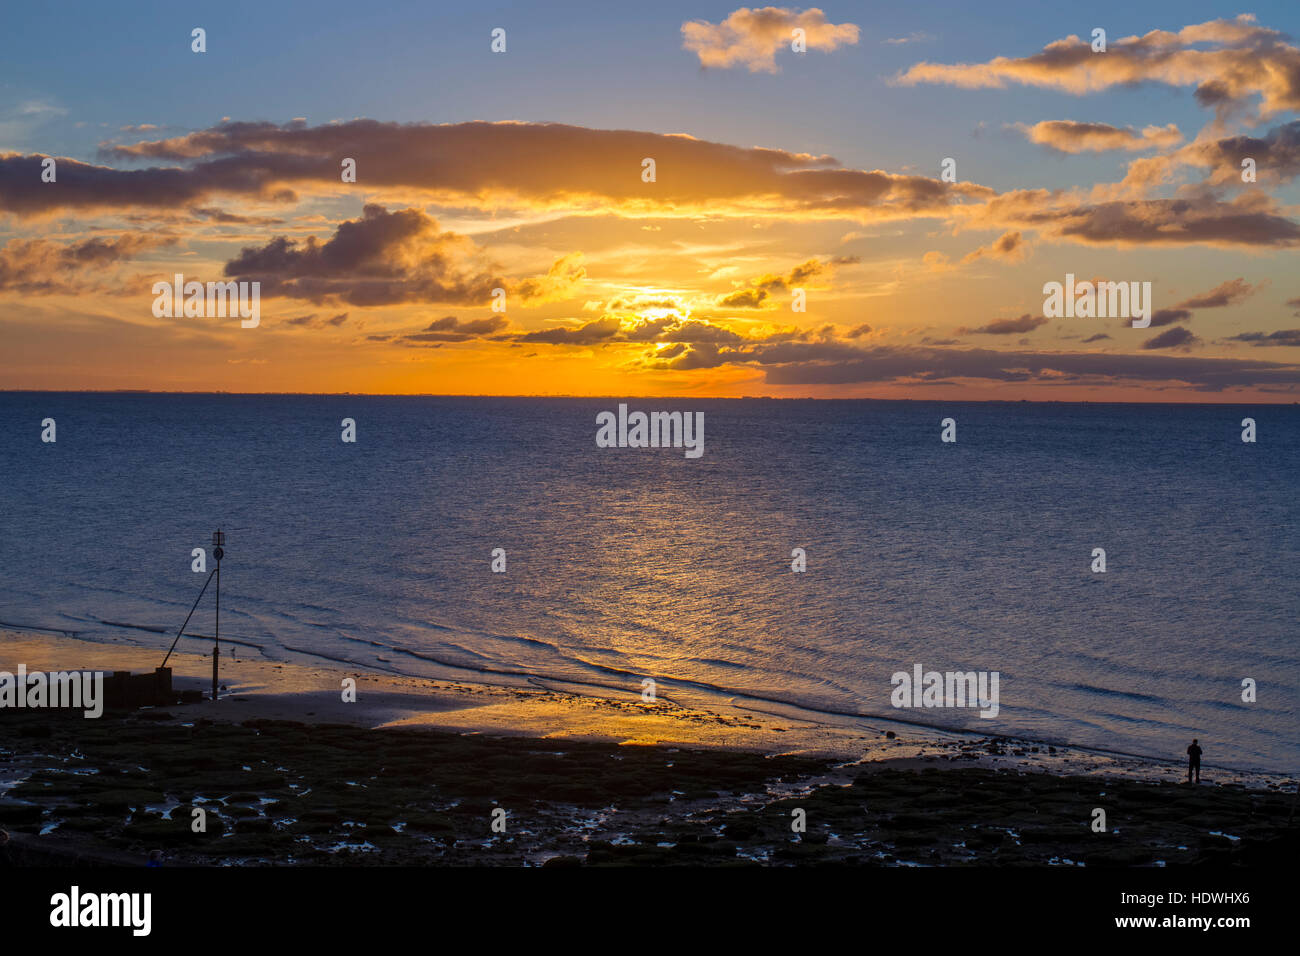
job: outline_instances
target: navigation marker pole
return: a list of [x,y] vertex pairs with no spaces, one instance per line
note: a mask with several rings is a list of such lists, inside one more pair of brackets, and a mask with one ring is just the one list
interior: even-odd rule
[[217,566],[215,574],[216,584],[216,593],[215,604],[216,610],[215,621],[211,700],[218,701],[219,641],[220,574],[220,563],[224,555],[224,533],[219,529],[212,534],[213,554],[217,562]]

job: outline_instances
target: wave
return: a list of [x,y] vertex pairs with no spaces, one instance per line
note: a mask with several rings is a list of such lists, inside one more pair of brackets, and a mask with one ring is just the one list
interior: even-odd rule
[[[1074,742],[1066,736],[1037,733],[1001,733],[976,729],[967,724],[909,716],[910,710],[883,712],[850,710],[807,699],[758,693],[703,680],[658,675],[655,679],[658,699],[677,704],[670,690],[674,687],[689,689],[743,710],[792,719],[791,711],[839,721],[866,722],[874,721],[908,726],[955,735],[1070,749],[1105,757],[1125,757],[1160,766],[1181,765],[1181,760],[1152,754]],[[623,695],[634,692],[627,681],[614,683],[536,669],[476,665],[426,651],[339,634],[339,638],[473,675],[486,684],[493,677],[518,677],[538,686],[549,684],[611,692]],[[224,637],[222,642],[267,652],[279,650],[365,670],[378,670],[398,676],[421,677],[395,668],[378,666],[313,648],[305,648],[281,641],[271,645]],[[637,689],[644,673],[564,656],[564,661],[611,676],[630,679]],[[65,635],[95,642],[95,637],[89,633],[0,620],[0,627]],[[1074,688],[1096,694],[1165,702],[1164,698],[1078,684]],[[163,635],[167,631],[156,626],[95,619],[100,625]],[[1281,771],[1214,763],[1216,768],[1238,773],[1275,775]],[[518,641],[561,653],[558,646],[539,639],[518,637]],[[1121,714],[1107,714],[1107,720],[1128,720],[1151,726],[1150,718],[1134,718]],[[1106,726],[1086,719],[1075,721],[1106,733]],[[1050,719],[1058,715],[1034,708],[1022,708],[1023,713],[1038,713]],[[212,640],[212,636],[187,633],[180,636],[192,640]]]

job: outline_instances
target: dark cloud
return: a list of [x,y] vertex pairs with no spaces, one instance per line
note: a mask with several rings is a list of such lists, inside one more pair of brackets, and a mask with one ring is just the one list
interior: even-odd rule
[[[500,316],[464,322],[450,316],[436,320],[422,331],[401,336],[403,341],[463,341],[474,338],[500,341],[568,346],[584,346],[614,344],[641,344],[693,346],[740,346],[755,343],[826,340],[833,338],[834,326],[825,325],[817,329],[799,329],[792,327],[748,335],[702,319],[687,319],[674,315],[650,319],[622,319],[614,315],[604,315],[599,319],[581,323],[525,332],[505,332],[506,320]],[[653,355],[661,359],[670,353],[660,350]],[[673,349],[671,355],[679,354],[682,349]]]
[[[849,218],[861,222],[962,215],[978,228],[1036,229],[1051,237],[1088,243],[1287,247],[1300,242],[1300,227],[1262,193],[1245,193],[1229,203],[1210,196],[1089,204],[1038,189],[1002,194],[976,184],[845,168],[831,157],[709,142],[687,136],[530,123],[405,124],[357,120],[312,127],[301,121],[284,124],[233,122],[180,137],[103,148],[103,156],[120,163],[165,161],[174,165],[127,170],[60,159],[57,184],[40,183],[40,155],[0,155],[0,210],[23,215],[49,214],[62,209],[130,208],[134,212],[217,208],[203,199],[220,193],[267,201],[295,201],[298,189],[337,194],[340,158],[357,158],[369,193],[423,191],[431,202],[474,208],[541,210],[624,210],[628,215],[712,215],[801,219]],[[658,177],[650,190],[640,177],[639,157],[655,157]],[[1290,148],[1289,131],[1270,141],[1280,163]],[[736,307],[751,307],[763,294],[742,292]]]
[[1264,194],[1246,193],[1228,202],[1206,195],[1168,199],[1122,200],[1080,205],[1041,189],[1002,194],[980,210],[975,222],[985,221],[1017,224],[1039,230],[1048,235],[1091,245],[1132,245],[1181,246],[1199,244],[1228,247],[1288,247],[1300,244],[1300,225],[1286,216],[1285,211]]
[[677,309],[681,306],[675,299],[634,296],[626,298],[616,298],[610,302],[608,307],[611,311],[624,310],[669,309]]
[[436,221],[415,208],[391,212],[378,205],[366,205],[361,219],[340,222],[334,236],[323,243],[312,236],[301,242],[278,236],[261,247],[247,247],[225,266],[225,275],[243,281],[260,281],[263,296],[282,296],[320,302],[333,298],[358,306],[374,306],[413,302],[489,303],[493,288],[504,285],[499,278],[487,272],[465,268],[461,261],[472,249],[464,237],[439,231]]
[[433,321],[426,327],[425,332],[449,332],[470,335],[486,335],[504,328],[508,321],[503,316],[495,315],[490,317],[474,320],[463,321],[454,316],[447,316]]
[[43,155],[0,154],[0,211],[23,215],[41,215],[64,209],[103,209],[132,207],[170,209],[187,206],[214,193],[233,194],[270,201],[292,202],[297,195],[288,188],[274,185],[275,176],[270,170],[235,161],[224,160],[207,163],[198,170],[167,166],[131,171],[94,165],[63,157],[57,158],[57,179],[53,184],[41,181]]
[[703,346],[691,349],[667,362],[650,363],[650,367],[681,369],[736,365],[763,369],[768,384],[788,386],[868,384],[894,382],[921,383],[952,380],[1059,383],[1064,380],[1104,385],[1122,383],[1171,383],[1209,392],[1238,387],[1272,387],[1300,393],[1300,365],[1258,360],[1204,358],[1188,356],[1086,352],[1071,353],[898,346],[858,347],[845,342],[816,342],[756,343],[740,347]]
[[345,324],[348,318],[348,313],[337,314],[323,319],[318,319],[317,314],[313,313],[292,318],[286,320],[286,324],[302,327],[312,327],[316,328],[328,326],[339,327]]
[[[1191,319],[1191,313],[1188,309],[1177,308],[1156,310],[1151,314],[1151,327],[1162,327]],[[1120,324],[1126,327],[1131,327],[1131,321],[1127,318]]]
[[640,323],[627,332],[624,337],[627,341],[674,342],[689,344],[702,344],[707,343],[720,344],[739,343],[746,340],[744,336],[732,330],[706,321],[694,319],[684,320],[670,317],[666,320]]
[[303,299],[318,303],[335,300],[358,306],[379,306],[418,302],[431,302],[487,305],[498,287],[528,302],[566,296],[585,275],[580,253],[560,258],[545,276],[509,284],[482,262],[479,249],[464,236],[440,230],[436,221],[417,208],[389,211],[380,205],[365,205],[361,219],[340,222],[333,237],[323,242],[313,236],[301,241],[278,236],[260,247],[248,247],[225,265],[225,275],[239,280],[260,282],[263,295]]
[[958,335],[973,334],[1007,335],[1029,332],[1049,322],[1045,317],[1035,316],[1027,313],[1017,318],[996,320],[984,326],[976,328],[961,328],[957,330]]
[[1217,81],[1206,81],[1196,88],[1193,95],[1198,104],[1206,108],[1216,108],[1231,101],[1233,97],[1227,84]]
[[220,224],[245,225],[265,225],[272,226],[285,224],[283,219],[254,216],[239,215],[216,208],[208,207],[193,207],[188,211],[196,217]]
[[1176,160],[1211,169],[1207,181],[1212,184],[1242,186],[1243,160],[1250,159],[1254,161],[1257,181],[1261,183],[1285,184],[1295,179],[1300,173],[1300,119],[1274,128],[1262,137],[1242,135],[1219,138],[1191,144],[1177,153]]
[[[1241,278],[1235,278],[1223,282],[1208,291],[1193,296],[1169,308],[1156,310],[1151,317],[1151,327],[1163,327],[1191,320],[1193,309],[1219,308],[1238,304],[1253,295],[1261,287],[1252,285]],[[1129,326],[1129,321],[1125,319],[1124,326]]]
[[540,343],[562,345],[590,345],[610,341],[618,334],[620,323],[617,319],[604,317],[575,328],[569,327],[559,327],[520,334],[514,337],[517,342]]
[[1259,287],[1253,286],[1242,278],[1235,278],[1224,282],[1209,291],[1192,297],[1179,304],[1177,308],[1190,310],[1195,309],[1223,307],[1240,303],[1255,293]]
[[1235,359],[1198,358],[1179,356],[1083,352],[1079,353],[1003,352],[994,350],[879,347],[852,354],[832,355],[812,354],[814,347],[807,346],[809,354],[800,357],[797,346],[790,346],[784,355],[733,355],[726,357],[731,363],[767,365],[769,358],[780,359],[778,367],[766,369],[766,382],[776,385],[837,385],[949,379],[984,380],[994,382],[1021,381],[1059,382],[1063,375],[1073,380],[1102,384],[1159,382],[1180,383],[1208,392],[1234,387],[1277,386],[1300,393],[1300,365]]
[[[820,330],[798,330],[793,328],[750,336],[746,336],[729,328],[699,319],[684,319],[676,315],[633,321],[626,325],[616,317],[607,315],[598,320],[579,325],[514,334],[508,337],[513,341],[566,345],[589,345],[599,343],[677,344],[703,347],[710,346],[735,346],[756,342],[774,342],[811,339],[828,333],[828,327]],[[659,352],[656,357],[662,358],[666,353]]]
[[721,297],[716,301],[718,306],[724,308],[733,308],[754,309],[759,308],[767,301],[769,294],[768,289],[758,288],[751,288],[734,292]]
[[507,326],[508,322],[504,316],[494,315],[486,318],[471,320],[461,320],[454,316],[448,316],[432,321],[423,331],[400,336],[402,341],[410,343],[445,342],[461,342],[473,339],[487,337],[499,332]]
[[1175,327],[1156,335],[1142,343],[1141,348],[1145,350],[1154,350],[1176,348],[1189,348],[1199,343],[1199,339],[1189,330],[1184,327]]
[[1237,341],[1246,342],[1256,346],[1300,346],[1300,328],[1290,330],[1280,330],[1269,333],[1259,332],[1244,333],[1229,337],[1228,341]]
[[[182,165],[126,170],[59,159],[57,185],[40,182],[42,156],[0,155],[0,210],[33,215],[61,208],[112,207],[173,208],[219,192],[292,202],[296,186],[338,191],[342,158],[354,158],[368,190],[422,190],[451,204],[501,207],[510,204],[557,209],[627,207],[742,215],[777,213],[785,217],[838,215],[883,219],[942,213],[957,203],[992,195],[992,190],[969,183],[948,184],[933,178],[843,168],[834,158],[771,149],[735,147],[685,136],[623,130],[599,130],[553,123],[477,122],[450,124],[399,124],[362,119],[313,127],[303,123],[231,122],[181,137],[102,148],[101,156],[117,162],[164,161]],[[643,156],[657,160],[657,179],[650,190],[640,177]]]

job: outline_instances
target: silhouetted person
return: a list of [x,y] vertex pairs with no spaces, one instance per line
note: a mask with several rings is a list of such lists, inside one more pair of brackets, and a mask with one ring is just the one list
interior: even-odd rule
[[1192,743],[1187,749],[1187,753],[1189,758],[1188,765],[1188,784],[1192,783],[1193,779],[1193,772],[1195,775],[1195,782],[1199,785],[1200,764],[1201,760],[1202,750],[1199,746],[1197,739],[1193,739]]
[[10,844],[10,834],[5,830],[0,828],[0,867],[10,867],[14,865],[14,861]]

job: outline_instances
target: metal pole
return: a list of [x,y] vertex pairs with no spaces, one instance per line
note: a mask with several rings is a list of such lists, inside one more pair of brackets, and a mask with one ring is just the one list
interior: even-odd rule
[[206,590],[207,586],[211,583],[216,572],[214,571],[210,573],[203,587],[190,612],[173,642],[173,643],[160,667],[166,667],[169,659],[185,629],[197,608],[198,604]]
[[217,702],[218,696],[219,641],[219,615],[220,593],[220,561],[218,557],[216,573],[216,614],[214,640],[212,685],[212,700]]

